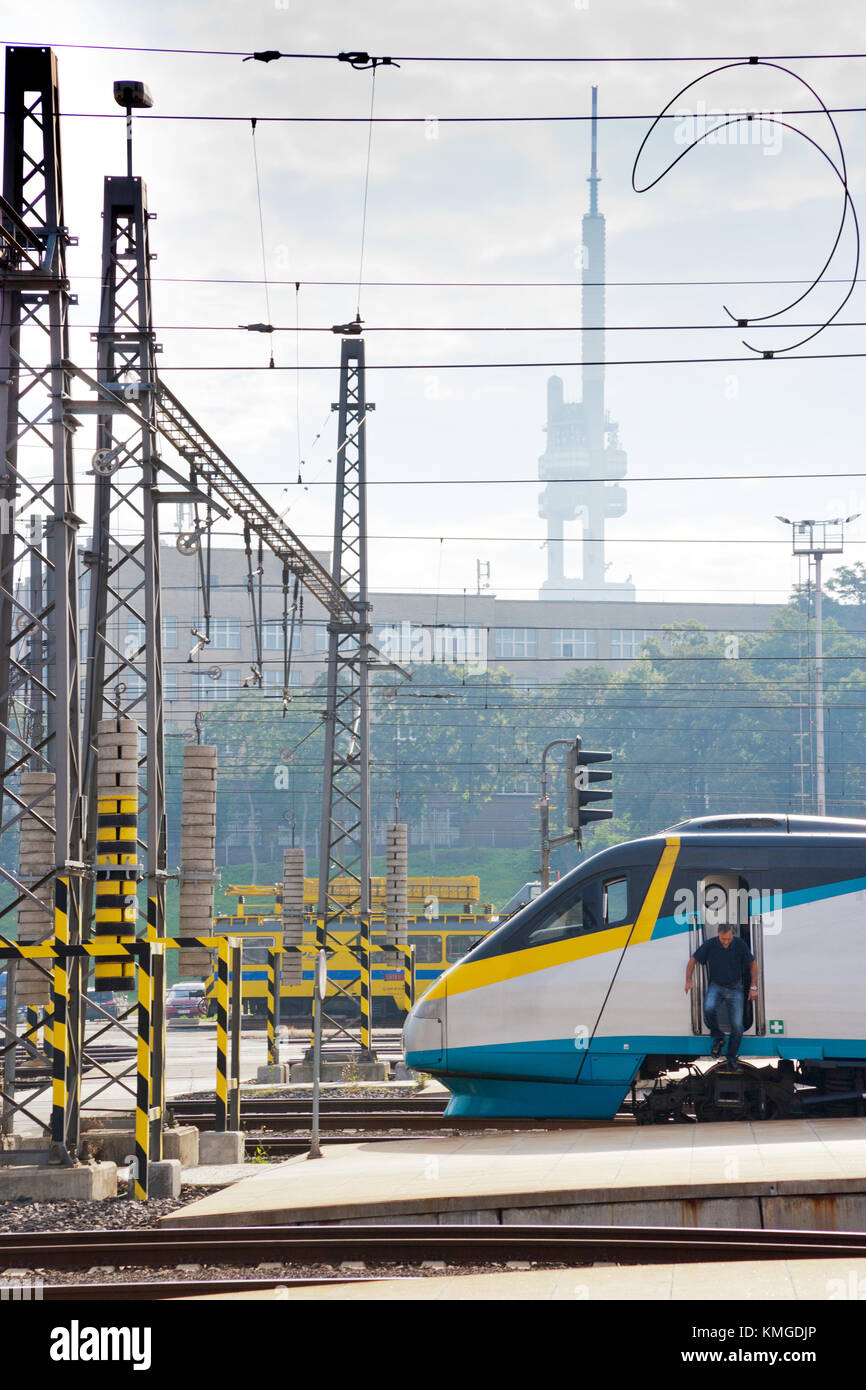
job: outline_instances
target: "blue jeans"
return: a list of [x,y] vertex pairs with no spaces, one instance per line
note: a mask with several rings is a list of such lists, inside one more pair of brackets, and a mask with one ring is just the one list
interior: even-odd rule
[[727,1002],[731,1026],[726,1056],[730,1058],[736,1057],[743,1034],[744,1008],[744,992],[741,986],[729,987],[713,983],[708,986],[704,1002],[704,1014],[707,1025],[715,1039],[724,1036],[718,1022],[717,1010],[722,998]]

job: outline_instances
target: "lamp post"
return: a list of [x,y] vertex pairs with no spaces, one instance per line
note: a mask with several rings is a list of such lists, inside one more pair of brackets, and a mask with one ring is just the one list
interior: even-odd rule
[[147,109],[153,106],[153,98],[145,83],[131,80],[114,81],[114,97],[116,102],[126,110],[127,168],[127,177],[132,178],[132,109]]
[[793,521],[778,515],[778,520],[792,528],[793,555],[807,556],[810,563],[814,561],[815,607],[815,729],[816,740],[815,763],[815,783],[817,815],[826,816],[826,784],[823,676],[823,642],[822,561],[825,554],[842,554],[844,546],[844,526],[856,520],[860,514],[854,514],[843,519]]

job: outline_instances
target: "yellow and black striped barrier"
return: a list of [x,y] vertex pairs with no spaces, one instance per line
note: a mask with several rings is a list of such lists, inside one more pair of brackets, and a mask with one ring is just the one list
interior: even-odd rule
[[229,1044],[227,1086],[227,1124],[230,1131],[240,1131],[240,1049],[242,1014],[242,946],[240,940],[230,940],[229,953]]
[[240,1094],[239,1071],[240,1029],[242,994],[242,952],[240,942],[234,937],[218,937],[217,999],[216,1132],[240,1129]]
[[137,978],[137,1082],[136,1089],[134,1197],[145,1201],[148,1193],[148,1167],[150,1139],[151,1075],[151,1025],[152,991],[151,948],[148,942],[148,948],[139,954]]
[[360,999],[361,1013],[360,1030],[361,1048],[364,1053],[369,1053],[371,1049],[371,1007],[372,1003],[371,972],[372,938],[370,916],[361,918],[359,935],[360,959]]
[[[65,1141],[69,1075],[68,1024],[68,974],[65,961],[57,954],[53,975],[52,1011],[53,1016],[52,1037],[53,1048],[52,1065],[52,1106],[50,1132],[52,1141],[62,1145]],[[54,917],[55,941],[69,950],[69,927],[68,918],[69,884],[66,878],[56,877],[54,893]],[[44,948],[18,948],[20,959],[29,950],[42,950]]]
[[221,937],[218,945],[217,968],[217,1119],[215,1119],[215,1129],[222,1134],[228,1128],[228,937]]
[[277,1065],[279,1061],[278,1031],[279,1025],[280,992],[282,969],[282,952],[280,947],[268,949],[268,987],[267,1010],[267,1061],[269,1065]]
[[[42,1018],[46,1037],[50,1034],[52,1066],[52,1103],[50,1134],[53,1141],[64,1146],[71,1098],[77,1107],[81,1066],[73,1068],[69,1044],[70,963],[86,958],[136,972],[137,1021],[135,1149],[136,1169],[133,1187],[135,1198],[147,1199],[148,1161],[157,1161],[162,1151],[163,1098],[153,1092],[159,1073],[158,996],[164,989],[164,948],[202,948],[218,951],[217,989],[218,1011],[217,1042],[217,1129],[240,1128],[240,1030],[242,995],[242,932],[232,937],[181,937],[158,940],[100,941],[72,945],[68,939],[68,880],[55,879],[55,938],[29,946],[0,944],[0,959],[53,961],[53,1006]],[[28,1017],[28,1036],[34,1021]],[[77,1094],[69,1095],[73,1085]]]
[[[138,869],[137,864],[137,797],[133,795],[102,795],[98,800],[96,891],[94,918],[94,934],[97,939],[113,939],[129,945],[135,938]],[[94,973],[96,990],[131,990],[134,985],[134,962],[103,960],[96,963]]]
[[403,1004],[407,1014],[414,1005],[416,988],[415,953],[415,945],[403,944],[396,947],[402,958],[403,984]]

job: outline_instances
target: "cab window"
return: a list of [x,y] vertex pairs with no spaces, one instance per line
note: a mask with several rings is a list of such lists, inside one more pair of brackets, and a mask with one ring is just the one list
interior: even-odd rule
[[415,958],[417,963],[438,963],[441,959],[441,938],[434,934],[419,936],[408,936],[408,945],[416,947]]
[[448,963],[453,963],[463,958],[468,952],[474,937],[470,934],[463,934],[459,935],[450,935],[445,938],[445,958]]
[[626,922],[628,917],[628,881],[625,876],[617,879],[607,880],[603,886],[603,915],[605,925],[616,925]]
[[585,935],[598,930],[603,924],[601,918],[601,880],[593,880],[575,887],[565,895],[561,895],[540,915],[535,915],[530,921],[523,924],[502,946],[506,952],[527,949]]

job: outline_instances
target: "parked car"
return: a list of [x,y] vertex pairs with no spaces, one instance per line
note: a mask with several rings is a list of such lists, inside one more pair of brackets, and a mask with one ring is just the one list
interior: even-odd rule
[[208,1001],[205,994],[205,986],[203,981],[179,981],[170,988],[166,996],[166,1018],[193,1017],[202,1017],[208,1014]]
[[104,1021],[104,1015],[107,1014],[116,1019],[129,1007],[126,998],[123,994],[112,991],[91,990],[87,992],[85,1017],[91,1020],[95,1019]]

